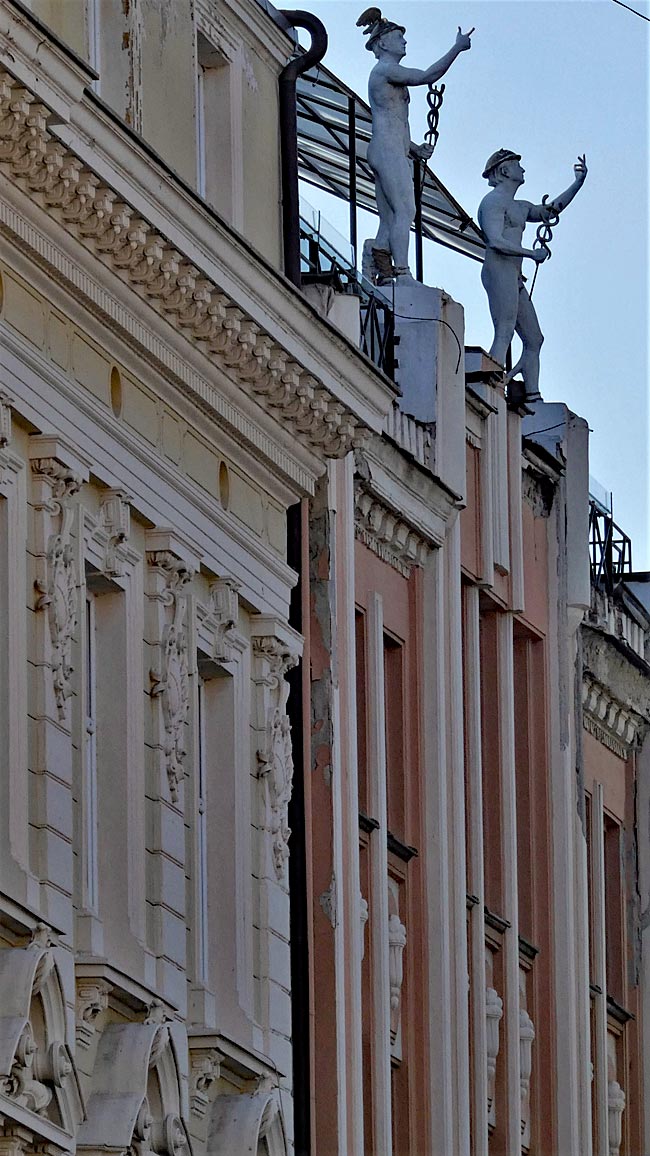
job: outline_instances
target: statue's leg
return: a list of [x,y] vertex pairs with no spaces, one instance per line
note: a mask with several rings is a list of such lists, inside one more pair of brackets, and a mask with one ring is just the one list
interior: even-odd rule
[[508,348],[514,334],[518,316],[519,292],[519,273],[517,265],[504,260],[497,260],[489,251],[482,269],[481,278],[487,293],[491,317],[494,325],[494,338],[490,351],[490,356],[501,365],[505,365]]
[[540,398],[539,384],[540,353],[544,338],[540,328],[536,312],[529,295],[522,284],[519,294],[519,305],[516,323],[516,331],[522,342],[523,349],[520,359],[511,376],[517,371],[521,371],[526,389],[526,398],[531,399]]
[[[380,213],[380,235],[384,238],[383,225],[385,220],[388,226],[388,245],[396,268],[402,271],[408,270],[408,261],[410,230],[415,214],[415,203],[412,172],[408,159],[404,156],[382,158],[382,164],[375,167],[377,200]],[[377,240],[376,247],[383,247]]]
[[375,188],[377,205],[379,214],[379,228],[373,244],[373,248],[390,251],[390,233],[393,216],[393,211],[383,191],[379,177],[376,176]]

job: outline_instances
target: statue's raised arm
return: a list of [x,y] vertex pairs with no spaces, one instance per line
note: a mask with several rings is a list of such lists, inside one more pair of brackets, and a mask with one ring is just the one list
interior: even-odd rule
[[[412,170],[409,157],[413,155],[408,114],[409,87],[433,84],[445,74],[458,55],[470,48],[472,29],[466,34],[459,28],[455,43],[443,57],[425,70],[405,68],[401,63],[406,51],[405,28],[384,18],[379,8],[373,7],[364,11],[356,24],[364,29],[367,49],[373,52],[378,60],[369,77],[369,99],[373,119],[371,140],[368,147],[368,161],[375,175],[376,193],[380,224],[377,236],[371,244],[373,272],[388,281],[393,277],[410,278],[408,255],[410,229],[415,215],[415,201]],[[431,150],[426,147],[417,150],[417,155],[427,160]]]
[[[530,295],[526,290],[521,268],[523,258],[533,259],[538,266],[550,256],[551,225],[555,225],[559,215],[574,197],[586,178],[587,170],[585,156],[579,157],[574,167],[574,180],[570,187],[555,198],[537,205],[516,197],[516,192],[525,180],[520,154],[501,148],[489,157],[482,175],[492,188],[479,205],[478,220],[487,242],[481,277],[487,294],[494,328],[494,339],[489,353],[501,366],[505,365],[508,348],[516,331],[522,341],[521,358],[507,376],[509,381],[520,371],[523,379],[526,401],[539,400],[539,363],[543,337]],[[528,249],[521,245],[526,223],[541,222],[534,248]]]

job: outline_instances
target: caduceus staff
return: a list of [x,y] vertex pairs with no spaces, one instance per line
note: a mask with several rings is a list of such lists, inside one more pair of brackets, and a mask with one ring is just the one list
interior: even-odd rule
[[[533,249],[545,248],[548,261],[552,255],[550,244],[553,238],[553,230],[559,222],[560,216],[560,210],[553,201],[548,205],[549,194],[544,194],[541,204],[547,212],[547,216],[537,228],[535,241],[533,243]],[[576,175],[586,169],[586,155],[578,156],[578,163],[573,167]],[[535,270],[529,296],[532,297],[540,265],[536,264]]]

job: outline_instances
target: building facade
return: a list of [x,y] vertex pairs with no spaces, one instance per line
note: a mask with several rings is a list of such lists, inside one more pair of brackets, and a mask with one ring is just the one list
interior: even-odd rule
[[[99,0],[0,0],[0,1147],[8,1153],[154,1153],[158,1156],[333,1156],[642,1155],[650,1151],[649,963],[650,851],[650,586],[613,547],[615,526],[589,497],[587,423],[559,403],[527,406],[505,393],[498,365],[464,341],[464,310],[441,291],[418,287],[433,311],[423,330],[414,304],[322,271],[323,242],[312,237],[300,285],[295,143],[291,88],[306,59],[296,56],[294,25],[310,29],[314,59],[325,48],[320,29],[305,13],[277,13],[266,0],[137,0],[125,5]],[[380,316],[381,359],[367,341],[369,316]]]

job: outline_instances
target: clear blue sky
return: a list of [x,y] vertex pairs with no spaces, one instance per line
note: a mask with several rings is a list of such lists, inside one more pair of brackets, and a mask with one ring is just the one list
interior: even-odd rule
[[[649,250],[649,62],[650,24],[608,0],[384,0],[382,14],[406,26],[407,55],[403,63],[426,68],[452,45],[460,21],[464,31],[475,25],[472,50],[461,55],[445,77],[446,91],[440,121],[440,138],[431,167],[473,218],[488,184],[480,177],[487,156],[502,145],[522,153],[527,179],[519,195],[538,203],[544,193],[557,194],[571,183],[576,154],[587,153],[588,180],[555,229],[552,260],[540,269],[534,297],[546,341],[542,353],[541,390],[546,401],[562,400],[591,426],[591,472],[614,497],[614,519],[632,539],[634,569],[650,569],[650,419],[648,254]],[[329,32],[329,49],[324,63],[364,98],[373,56],[364,49],[362,31],[354,26],[366,0],[309,0],[303,5],[322,19]],[[445,288],[466,307],[466,344],[491,345],[492,329],[478,265],[431,243],[425,245],[425,281]],[[335,201],[311,188],[304,193],[343,234],[347,232],[347,213]],[[412,89],[411,114],[412,139],[422,141],[426,127],[426,89]],[[373,218],[362,215],[359,239],[375,234]],[[629,0],[633,7],[650,16],[649,0]],[[531,245],[535,229],[529,225],[526,236]]]

